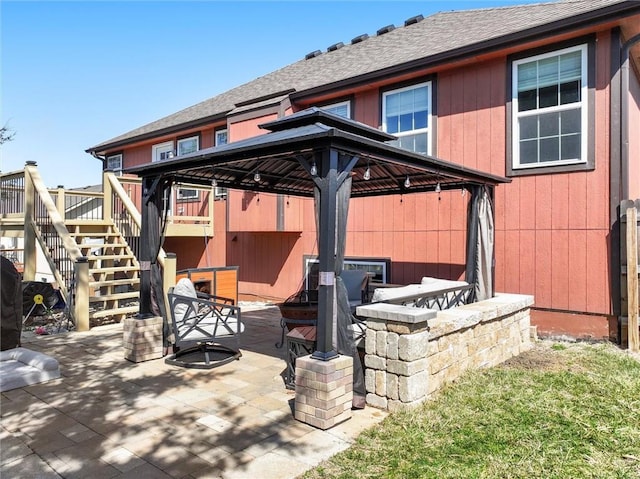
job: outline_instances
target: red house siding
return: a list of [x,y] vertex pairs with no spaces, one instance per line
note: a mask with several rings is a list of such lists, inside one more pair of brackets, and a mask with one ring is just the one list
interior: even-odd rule
[[[595,147],[596,165],[595,171],[514,177],[512,183],[496,188],[496,287],[498,291],[535,294],[537,308],[607,315],[612,311],[609,290],[608,249],[609,204],[608,199],[609,163],[609,33],[598,34],[596,57],[595,117],[596,121]],[[456,279],[464,277],[467,196],[455,192],[351,200],[346,253],[350,256],[373,257],[392,257],[392,281],[396,283],[416,282],[426,275]],[[507,61],[505,57],[445,71],[437,75],[437,135],[435,156],[500,175],[505,175],[507,156],[506,131],[509,121],[505,104],[507,92]],[[302,279],[302,254],[313,254],[315,243],[313,213],[310,207],[304,218],[304,230],[299,241],[288,235],[259,235],[253,238],[255,245],[277,254],[245,257],[266,281],[253,281],[245,276],[246,292],[283,297],[295,291]],[[380,124],[380,94],[378,88],[354,94],[354,119],[376,126]],[[281,280],[265,271],[274,269],[287,279]],[[284,258],[287,253],[295,256],[289,261]]]
[[[595,170],[512,177],[512,183],[495,188],[495,211],[496,291],[533,294],[538,311],[533,318],[541,324],[564,313],[587,334],[600,337],[608,335],[607,317],[612,313],[610,278],[610,116],[611,34],[604,29],[596,34],[595,50],[594,133],[592,141],[595,160]],[[413,71],[341,92],[323,94],[322,103],[350,97],[353,119],[377,127],[381,127],[381,83],[386,89],[414,77],[417,83],[429,75],[434,85],[434,156],[498,175],[506,175],[510,147],[506,136],[511,121],[507,110],[508,68],[507,54],[520,52],[524,46],[511,45],[505,50],[432,70]],[[164,249],[178,252],[178,268],[226,264],[239,266],[241,298],[285,298],[303,285],[303,254],[317,254],[313,201],[290,197],[280,199],[265,193],[231,191],[226,202],[215,202],[215,237],[207,240],[205,251],[202,240],[169,238]],[[418,282],[422,276],[463,279],[465,266],[467,209],[470,195],[455,191],[449,192],[360,199],[351,200],[346,249],[347,256],[392,258],[392,283]],[[640,84],[632,71],[629,98],[629,197],[640,198],[640,125]],[[257,126],[291,111],[282,109],[284,104],[260,111],[246,112],[228,117],[229,142],[266,133]],[[152,144],[177,138],[163,137],[125,151],[126,167],[149,162]],[[213,145],[213,127],[201,129],[201,149]],[[559,35],[557,41],[593,33],[588,26],[581,31]],[[541,47],[549,41],[543,36],[525,47]],[[303,104],[293,104],[293,111],[316,104],[308,97]]]

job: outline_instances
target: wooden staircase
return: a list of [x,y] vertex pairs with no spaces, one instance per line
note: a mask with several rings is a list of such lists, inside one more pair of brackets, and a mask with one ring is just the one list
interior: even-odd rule
[[103,220],[67,220],[65,223],[70,235],[74,239],[83,255],[87,257],[89,262],[89,318],[92,323],[98,323],[105,320],[118,321],[137,312],[139,308],[139,264],[125,239],[120,233],[112,222]]

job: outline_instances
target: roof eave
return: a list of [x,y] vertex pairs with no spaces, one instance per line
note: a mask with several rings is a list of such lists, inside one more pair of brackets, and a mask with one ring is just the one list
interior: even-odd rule
[[399,74],[406,73],[460,60],[473,56],[490,53],[506,48],[514,44],[523,43],[533,40],[538,40],[543,36],[553,36],[569,29],[578,29],[612,21],[627,15],[640,12],[640,1],[628,1],[612,5],[603,8],[513,33],[492,39],[407,62],[342,80],[293,93],[290,97],[292,101],[296,101],[382,79]]
[[193,128],[214,122],[220,120],[225,119],[230,110],[222,112],[202,118],[152,131],[117,141],[97,145],[85,150],[85,153],[102,155],[109,151],[143,141],[174,133],[182,132],[187,129]]

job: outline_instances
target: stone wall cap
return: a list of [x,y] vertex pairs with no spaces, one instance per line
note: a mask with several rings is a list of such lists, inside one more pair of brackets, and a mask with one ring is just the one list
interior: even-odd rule
[[416,324],[435,318],[437,314],[436,310],[383,303],[377,303],[358,307],[356,311],[359,316],[370,318],[403,323]]

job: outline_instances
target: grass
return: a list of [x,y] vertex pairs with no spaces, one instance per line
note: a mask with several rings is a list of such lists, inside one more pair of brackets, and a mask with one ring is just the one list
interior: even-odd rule
[[502,366],[488,370],[471,372],[440,393],[437,398],[416,409],[392,414],[378,426],[362,434],[353,446],[305,474],[304,479],[388,478],[393,479],[436,478],[559,478],[640,478],[640,363],[612,345],[543,343]]

